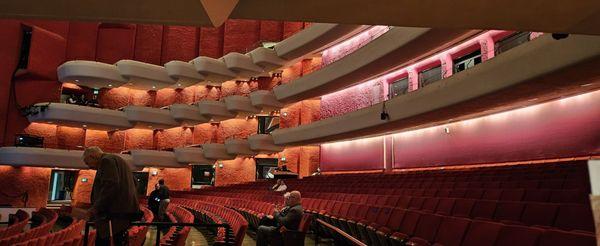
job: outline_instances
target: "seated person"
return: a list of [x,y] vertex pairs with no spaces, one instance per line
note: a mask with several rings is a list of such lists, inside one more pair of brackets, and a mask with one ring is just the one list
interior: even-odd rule
[[280,239],[284,230],[298,230],[303,216],[303,209],[301,205],[301,195],[299,191],[293,191],[284,194],[285,207],[280,210],[276,208],[273,215],[268,217],[272,222],[273,226],[262,225],[258,227],[256,244],[260,246],[267,245],[272,241]]
[[276,184],[270,189],[277,192],[283,192],[287,190],[287,186],[286,185],[283,181],[282,179],[278,179]]

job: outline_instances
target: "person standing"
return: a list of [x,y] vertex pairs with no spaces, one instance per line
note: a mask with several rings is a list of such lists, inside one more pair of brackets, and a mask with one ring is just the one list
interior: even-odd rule
[[160,179],[158,182],[159,186],[158,191],[158,199],[160,200],[159,205],[159,211],[158,215],[159,217],[159,221],[165,222],[166,218],[166,214],[168,206],[170,202],[170,192],[169,188],[165,185],[164,179]]
[[85,164],[92,169],[96,170],[94,181],[91,194],[91,207],[88,211],[88,215],[91,220],[95,222],[97,231],[96,245],[127,245],[128,241],[128,231],[131,221],[139,219],[140,215],[139,203],[133,176],[132,172],[126,161],[117,155],[105,153],[98,147],[90,147],[84,150],[83,156]]

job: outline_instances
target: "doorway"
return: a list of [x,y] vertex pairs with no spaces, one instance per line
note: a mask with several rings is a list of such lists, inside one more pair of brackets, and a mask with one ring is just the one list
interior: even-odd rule
[[51,175],[48,197],[48,203],[55,203],[66,202],[71,201],[71,197],[75,183],[78,171],[70,170],[52,170]]
[[256,178],[257,180],[264,179],[272,179],[274,178],[270,171],[278,166],[278,159],[276,158],[255,158],[256,166]]
[[149,174],[148,172],[133,172],[134,178],[136,181],[136,188],[138,196],[139,197],[143,197],[147,195],[147,188],[148,184]]

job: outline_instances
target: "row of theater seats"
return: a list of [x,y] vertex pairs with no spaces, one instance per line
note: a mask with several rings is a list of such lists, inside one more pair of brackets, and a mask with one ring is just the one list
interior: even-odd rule
[[0,239],[2,239],[14,236],[18,234],[22,233],[25,227],[29,222],[30,217],[28,213],[22,210],[18,210],[15,214],[10,216],[12,217],[8,219],[13,223],[8,226],[3,228],[0,228]]
[[[0,246],[6,246],[13,245],[17,243],[44,236],[48,234],[54,225],[58,218],[58,214],[50,210],[44,208],[40,208],[37,212],[34,212],[32,217],[36,219],[40,224],[30,229],[2,239],[0,239]],[[25,215],[24,211],[20,210],[18,211],[22,211],[18,216],[23,218]]]
[[[412,238],[425,238],[420,244],[438,242],[437,236],[438,226],[425,225],[430,219],[436,221],[453,220],[468,221],[467,225],[490,224],[499,225],[503,232],[512,231],[533,235],[534,240],[522,245],[554,245],[547,243],[567,238],[573,238],[587,242],[594,231],[593,219],[587,198],[589,191],[589,178],[585,160],[552,163],[455,169],[364,174],[325,175],[286,182],[289,190],[296,189],[302,191],[304,208],[318,215],[323,219],[369,244],[389,244]],[[186,193],[181,195],[196,198],[212,196],[204,199],[248,212],[252,226],[265,213],[271,213],[269,203],[282,203],[281,195],[268,191],[272,183],[263,181]],[[401,217],[391,218],[390,212],[395,210],[410,214],[406,223]],[[421,227],[431,229],[426,237],[415,229],[421,223]],[[450,245],[468,244],[475,239],[461,237],[459,242]],[[403,233],[405,237],[394,241],[393,233]],[[470,235],[476,236],[479,232],[473,229]],[[328,232],[324,227],[318,227],[323,232]],[[414,217],[426,218],[422,222]],[[495,242],[495,239],[486,238],[487,241]],[[410,227],[401,228],[403,223]],[[383,234],[383,238],[373,236]],[[235,204],[228,201],[236,199]],[[248,201],[243,204],[239,199]],[[379,227],[386,228],[379,232]],[[559,239],[547,240],[554,237]]]
[[[83,236],[82,232],[85,226],[86,221],[82,220],[77,221],[73,221],[70,225],[63,229],[59,231],[52,233],[46,235],[41,237],[31,239],[14,245],[17,246],[79,246],[83,245]],[[88,237],[88,245],[93,246],[95,241],[96,235],[96,231],[92,230]]]
[[[141,246],[144,244],[147,232],[148,232],[148,227],[146,226],[133,226],[128,230],[129,245],[136,246]],[[150,210],[143,206],[140,206],[140,208],[143,213],[143,222],[153,222],[154,218],[153,214]]]
[[216,236],[216,242],[221,243],[225,242],[225,234],[228,234],[229,238],[233,240],[236,245],[242,245],[243,240],[249,223],[244,218],[244,217],[235,211],[226,207],[212,203],[205,202],[200,199],[172,198],[172,202],[188,209],[194,213],[196,218],[202,223],[228,224],[230,226],[230,230],[228,231],[223,228],[217,228],[214,232]]
[[[190,230],[190,226],[171,226],[167,232],[161,238],[160,245],[169,245],[182,246],[186,245],[186,241]],[[194,223],[194,216],[188,211],[184,208],[174,204],[170,203],[167,209],[166,214],[170,222],[175,223]]]

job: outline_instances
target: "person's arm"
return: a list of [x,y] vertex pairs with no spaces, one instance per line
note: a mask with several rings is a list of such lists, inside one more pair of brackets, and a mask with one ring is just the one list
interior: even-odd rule
[[[285,216],[279,216],[279,213],[277,217],[276,217],[280,226],[284,226],[288,229],[296,229],[299,225],[302,215],[301,211],[296,209],[289,209],[289,210]],[[296,225],[294,226],[289,226],[291,225]]]
[[103,158],[100,163],[98,170],[101,174],[97,176],[100,180],[96,181],[100,186],[97,198],[92,205],[92,209],[96,214],[104,212],[108,209],[110,203],[115,202],[119,202],[114,200],[114,196],[118,193],[119,189],[119,179],[116,161],[110,158]]

